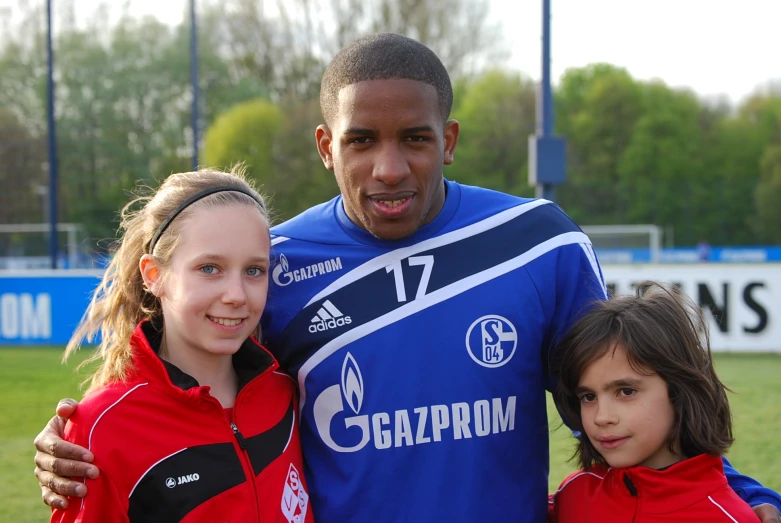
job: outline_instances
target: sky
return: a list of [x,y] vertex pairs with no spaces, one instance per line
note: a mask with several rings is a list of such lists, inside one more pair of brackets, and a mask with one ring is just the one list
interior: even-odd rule
[[[758,87],[765,85],[771,80],[781,81],[781,0],[551,0],[552,76],[554,84],[567,68],[584,66],[594,62],[605,62],[624,67],[637,79],[660,79],[674,87],[689,87],[701,96],[711,98],[724,97],[737,104]],[[499,24],[509,55],[507,65],[539,80],[541,66],[541,40],[542,0],[489,0],[489,22]],[[181,21],[188,0],[114,0],[116,4],[127,3],[131,14],[153,14],[162,21],[173,24]],[[86,16],[96,8],[101,0],[76,0],[77,17]],[[0,0],[0,17],[13,15],[13,7],[18,0]]]
[[[551,34],[552,76],[557,79],[568,67],[578,67],[599,61],[626,67],[635,78],[644,79],[658,78],[675,87],[689,87],[702,96],[725,95],[734,102],[738,102],[760,85],[773,79],[781,81],[781,0],[551,0],[552,10]],[[491,0],[492,16],[518,24],[515,28],[504,26],[504,36],[511,45],[513,66],[538,78],[540,69],[542,0]]]

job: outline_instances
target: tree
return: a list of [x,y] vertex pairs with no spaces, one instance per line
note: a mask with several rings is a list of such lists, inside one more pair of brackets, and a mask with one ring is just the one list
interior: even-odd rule
[[755,192],[757,211],[757,221],[756,228],[762,240],[775,244],[781,244],[781,205],[778,204],[781,200],[781,143],[767,146],[760,163],[761,174]]
[[455,78],[476,70],[481,62],[495,61],[504,56],[498,27],[487,24],[488,4],[486,0],[442,0],[435,2],[421,2],[406,0],[333,0],[319,3],[308,0],[277,0],[274,5],[275,14],[271,14],[268,4],[252,0],[233,0],[213,7],[222,10],[224,46],[235,65],[271,88],[271,97],[275,100],[282,98],[313,99],[317,97],[322,73],[328,61],[347,43],[367,34],[379,32],[394,32],[410,36],[431,47]]
[[236,163],[244,163],[249,174],[260,183],[269,184],[274,180],[273,157],[277,135],[283,121],[283,115],[280,109],[267,100],[254,100],[239,104],[219,116],[207,131],[204,146],[204,160],[207,165],[223,168],[228,168]]
[[46,164],[40,160],[46,155],[46,146],[43,140],[31,134],[10,111],[0,108],[0,184],[4,189],[0,194],[0,223],[15,223],[44,222],[46,218],[42,210],[48,202],[40,199],[46,195],[40,190],[47,182]]
[[702,226],[699,230],[694,228],[694,216],[702,216],[702,205],[708,201],[708,174],[703,169],[702,133],[698,124],[701,103],[689,92],[672,90],[662,83],[652,83],[642,86],[643,99],[642,114],[638,119],[626,147],[620,156],[618,165],[619,187],[626,206],[625,220],[630,223],[651,223],[665,227],[674,227],[677,239],[685,244],[696,244],[698,239],[706,233],[705,222],[697,222]]
[[447,168],[446,175],[459,182],[478,185],[519,195],[531,195],[534,191],[528,184],[528,149],[526,145],[529,135],[535,132],[535,87],[532,81],[518,74],[493,70],[468,83],[461,94],[461,101],[453,116],[461,122],[461,133],[454,164]]
[[393,32],[407,35],[432,48],[437,54],[451,75],[457,77],[475,72],[478,60],[482,58],[493,62],[503,54],[501,47],[501,33],[498,25],[487,25],[488,2],[481,0],[439,0],[435,2],[429,2],[410,0],[376,0],[371,7],[367,16],[372,19],[370,32]]
[[[113,237],[118,210],[129,198],[128,191],[138,182],[154,185],[171,172],[189,170],[192,135],[190,131],[191,99],[188,23],[171,28],[150,17],[136,19],[124,15],[115,26],[109,26],[107,12],[99,9],[96,16],[86,27],[63,26],[54,43],[58,147],[60,182],[60,220],[84,223],[92,237]],[[32,22],[41,18],[39,9],[25,14],[30,29],[37,31],[35,39],[30,37],[31,30],[8,35],[0,46],[0,108],[7,107],[37,140],[46,137],[45,42],[40,24]],[[219,54],[219,35],[213,31],[218,21],[214,10],[206,10],[201,16],[202,30],[199,34],[201,85],[201,120],[206,126],[212,117],[238,102],[269,92],[255,80],[240,76]]]
[[593,64],[584,68],[570,69],[563,76],[557,94],[557,131],[566,137],[568,144],[567,155],[568,183],[559,190],[560,203],[575,220],[584,224],[627,223],[622,219],[626,209],[626,201],[617,189],[620,180],[619,161],[629,144],[638,120],[643,112],[643,98],[641,86],[624,69],[606,64]]
[[763,225],[764,219],[759,216],[759,201],[756,196],[761,176],[761,163],[769,145],[781,143],[781,95],[757,93],[739,107],[736,115],[725,122],[722,132],[722,141],[717,149],[723,163],[724,191],[726,195],[720,214],[724,224],[725,237],[731,244],[746,245],[755,244],[760,241],[760,236],[767,236]]
[[319,105],[313,102],[293,104],[283,109],[269,101],[260,99],[237,105],[218,117],[206,134],[204,148],[204,160],[206,164],[226,169],[239,162],[245,165],[248,175],[262,185],[262,189],[271,199],[272,216],[277,220],[290,217],[335,195],[338,191],[330,173],[326,171],[314,146],[313,131],[320,119]]

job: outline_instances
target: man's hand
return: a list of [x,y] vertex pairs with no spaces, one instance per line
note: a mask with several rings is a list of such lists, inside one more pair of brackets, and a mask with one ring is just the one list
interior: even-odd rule
[[69,506],[66,496],[81,497],[86,496],[87,488],[83,483],[67,479],[64,477],[87,477],[93,479],[97,478],[99,474],[98,468],[90,464],[94,458],[93,454],[88,450],[63,440],[64,428],[67,420],[75,411],[79,403],[71,399],[64,399],[59,402],[56,411],[57,415],[51,419],[44,429],[37,436],[34,441],[37,452],[35,456],[35,473],[41,487],[42,499],[45,504],[55,508],[65,509]]
[[781,523],[781,516],[777,508],[773,505],[766,503],[752,507],[755,513],[756,513],[762,523]]

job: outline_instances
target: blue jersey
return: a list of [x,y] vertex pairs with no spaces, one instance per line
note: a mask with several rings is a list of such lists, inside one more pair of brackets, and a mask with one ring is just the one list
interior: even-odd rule
[[545,391],[551,384],[547,370],[549,350],[591,301],[606,298],[605,283],[588,237],[554,204],[447,182],[447,200],[437,217],[410,237],[394,242],[380,240],[354,225],[345,214],[340,196],[272,229],[273,261],[268,303],[262,323],[264,341],[299,384],[301,395],[301,433],[313,510],[319,522],[509,521],[539,523],[546,521],[549,454]]
[[547,508],[548,434],[545,398],[547,351],[590,301],[606,297],[602,276],[587,236],[555,205],[543,200],[529,200],[449,182],[446,203],[436,218],[412,236],[396,242],[381,241],[353,224],[346,215],[339,197],[273,229],[275,258],[263,328],[264,338],[283,366],[298,380],[301,392],[301,430],[315,519],[325,522],[408,521],[544,521]]

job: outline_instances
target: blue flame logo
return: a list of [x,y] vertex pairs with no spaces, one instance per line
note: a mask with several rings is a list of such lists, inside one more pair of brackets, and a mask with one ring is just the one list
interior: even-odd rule
[[362,405],[364,389],[364,385],[360,369],[352,355],[348,353],[345,358],[342,369],[341,380],[342,391],[346,402],[348,403],[355,414],[359,414]]
[[288,286],[294,279],[293,275],[289,271],[289,262],[284,254],[280,254],[279,261],[272,271],[272,278],[275,283],[280,286]]

